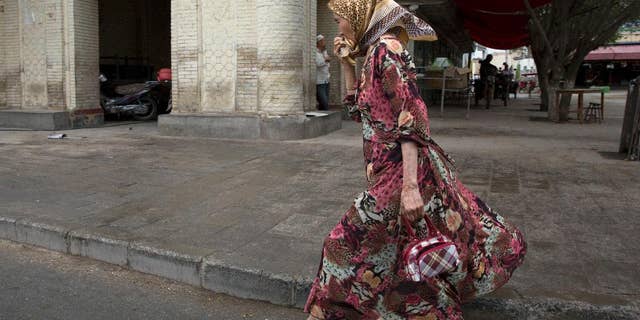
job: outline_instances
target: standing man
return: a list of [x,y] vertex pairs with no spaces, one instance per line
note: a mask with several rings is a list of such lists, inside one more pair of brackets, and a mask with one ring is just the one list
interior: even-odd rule
[[[486,102],[486,108],[489,109],[494,95],[495,86],[496,80],[496,76],[498,73],[498,68],[491,64],[493,57],[490,53],[486,58],[486,59],[480,62],[481,66],[480,69],[482,97],[484,97]],[[476,96],[476,105],[478,104],[479,96]]]
[[325,39],[323,35],[318,35],[317,38],[316,66],[317,66],[317,99],[319,106],[319,110],[328,110],[329,106],[329,90],[330,70],[329,72],[330,64],[330,57],[327,52],[326,47],[326,43]]

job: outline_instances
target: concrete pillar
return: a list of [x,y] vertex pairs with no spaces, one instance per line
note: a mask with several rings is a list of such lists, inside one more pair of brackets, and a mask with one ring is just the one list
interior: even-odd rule
[[315,109],[315,68],[316,0],[248,0],[230,1],[172,0],[172,62],[174,71],[173,114],[159,117],[159,126],[161,133],[169,135],[187,135],[247,139],[297,139],[314,137],[340,128],[340,114],[328,114],[323,117],[306,117],[305,110]]
[[103,117],[99,104],[99,88],[97,79],[99,70],[98,49],[98,11],[97,0],[0,0],[0,15],[3,15],[0,24],[0,41],[3,45],[2,58],[4,62],[0,72],[0,106],[3,110],[0,114],[0,126],[6,127],[54,130],[101,125]]

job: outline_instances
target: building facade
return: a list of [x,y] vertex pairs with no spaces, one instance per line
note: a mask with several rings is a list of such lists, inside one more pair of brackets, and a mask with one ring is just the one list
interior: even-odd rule
[[[169,66],[173,71],[172,86],[173,113],[159,117],[159,126],[163,134],[211,136],[233,138],[297,139],[311,137],[339,128],[341,115],[332,113],[319,117],[308,117],[305,113],[316,109],[315,64],[316,34],[323,34],[327,39],[328,51],[332,52],[332,40],[337,32],[337,26],[327,6],[328,0],[240,0],[234,1],[170,0],[0,0],[0,127],[52,130],[98,126],[103,122],[98,77],[101,71],[118,79],[136,74],[150,78],[155,70]],[[330,104],[340,106],[343,86],[340,63],[334,58],[331,67],[331,87]]]
[[[173,118],[188,114],[192,116],[238,116],[235,122],[249,119],[259,128],[264,119],[289,118],[286,122],[273,125],[289,127],[305,122],[304,111],[315,109],[315,68],[314,61],[318,6],[326,7],[326,1],[310,0],[248,0],[230,1],[170,0],[170,21],[164,22],[170,30],[170,59],[173,72]],[[101,41],[124,46],[130,39],[138,37],[137,42],[145,42],[136,31],[116,30],[126,24],[127,10],[104,13],[106,0],[0,0],[0,92],[1,126],[59,129],[99,125],[102,120],[98,79],[101,62],[109,48],[100,48]],[[175,123],[187,121],[192,118],[182,118],[166,122],[168,127],[175,127]],[[99,23],[106,20],[117,22],[105,29]],[[149,0],[137,0],[143,4]]]
[[588,87],[593,85],[598,86],[609,86],[626,88],[630,82],[640,76],[640,23],[636,22],[632,22],[627,24],[621,28],[618,39],[613,43],[601,47],[593,51],[585,57],[585,60],[578,73],[575,85]]

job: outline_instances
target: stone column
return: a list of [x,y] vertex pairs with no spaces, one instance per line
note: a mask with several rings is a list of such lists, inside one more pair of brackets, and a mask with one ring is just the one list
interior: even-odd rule
[[99,104],[99,87],[97,79],[99,70],[98,49],[98,11],[97,0],[0,0],[0,37],[2,44],[7,43],[2,54],[4,62],[0,74],[0,108],[4,109],[0,114],[0,126],[7,127],[47,130],[56,130],[99,125],[103,122],[103,116]]

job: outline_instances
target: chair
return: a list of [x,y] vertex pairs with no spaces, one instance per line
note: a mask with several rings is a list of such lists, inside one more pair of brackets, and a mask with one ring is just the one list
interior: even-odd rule
[[587,122],[596,122],[601,123],[601,122],[603,118],[604,112],[603,108],[601,104],[596,102],[590,102],[588,107],[586,109],[584,120]]

